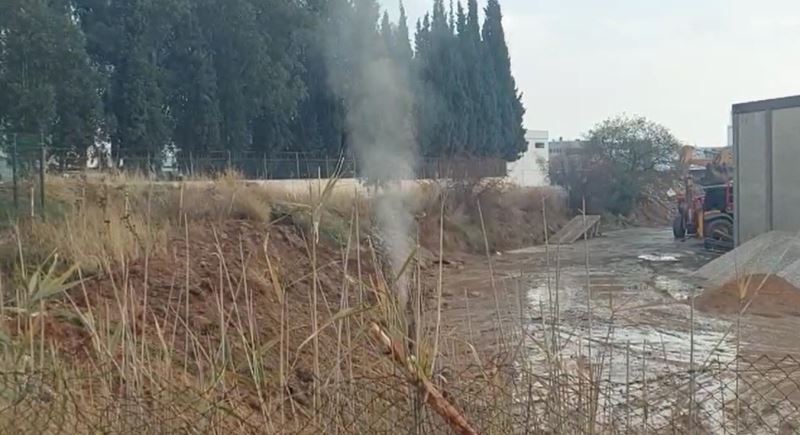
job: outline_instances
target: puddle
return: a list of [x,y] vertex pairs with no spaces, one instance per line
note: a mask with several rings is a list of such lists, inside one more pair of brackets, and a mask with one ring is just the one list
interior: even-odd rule
[[[528,287],[525,296],[529,317],[524,330],[527,363],[538,373],[547,373],[554,368],[563,372],[569,380],[585,379],[588,369],[595,373],[604,393],[598,419],[626,416],[632,427],[647,425],[667,427],[676,415],[674,410],[686,408],[690,391],[694,396],[694,405],[710,433],[723,433],[726,409],[715,395],[736,388],[727,368],[735,359],[736,345],[730,322],[695,311],[693,315],[687,300],[700,291],[689,275],[706,257],[687,244],[675,245],[668,231],[659,234],[629,232],[616,234],[593,243],[590,267],[586,268],[584,252],[560,251],[558,273],[552,276],[542,272],[529,275],[534,284]],[[542,385],[538,394],[534,392],[535,400],[548,400],[549,386]],[[555,313],[556,293],[559,307]],[[588,280],[592,293],[586,290]]]
[[[712,425],[720,421],[722,411],[710,397],[729,386],[730,380],[713,371],[714,367],[725,366],[734,360],[735,345],[725,333],[727,323],[710,319],[695,319],[694,329],[688,323],[688,319],[672,319],[659,316],[645,316],[635,320],[620,317],[614,320],[595,318],[590,334],[586,317],[581,314],[581,310],[573,311],[567,309],[557,329],[560,353],[564,362],[563,370],[570,376],[585,376],[588,352],[592,353],[593,369],[607,394],[600,402],[600,416],[628,413],[634,426],[648,423],[655,427],[668,424],[674,416],[675,405],[685,404],[690,381],[694,383],[696,404],[717,432],[720,428]],[[537,345],[531,343],[528,361],[545,372],[549,366],[548,357]],[[533,322],[529,325],[528,334],[544,343],[552,325]],[[545,305],[549,299],[546,288],[533,288],[529,294],[529,301]],[[646,407],[636,405],[630,408],[629,403],[646,403]]]
[[659,275],[654,278],[653,283],[654,287],[659,291],[667,294],[676,301],[685,301],[689,299],[694,289],[694,286],[680,280],[660,275]]
[[529,290],[527,294],[528,301],[530,306],[534,309],[541,307],[545,307],[549,304],[551,297],[546,284],[541,286],[535,287]]
[[[550,308],[554,307],[556,300],[555,288],[548,289],[547,283],[529,289],[527,293],[527,299],[529,307],[537,314],[549,312]],[[570,298],[568,292],[562,291],[558,294],[558,304],[563,307],[569,305]]]
[[734,356],[734,347],[727,339],[723,331],[697,328],[693,331],[685,331],[674,329],[668,326],[634,325],[614,326],[610,332],[607,327],[593,335],[600,339],[608,338],[612,345],[626,347],[629,342],[633,352],[646,355],[657,365],[664,364],[687,364],[692,360],[698,365],[710,360],[727,362],[732,360]]
[[676,254],[644,254],[638,256],[638,259],[645,261],[652,262],[677,262],[680,256]]

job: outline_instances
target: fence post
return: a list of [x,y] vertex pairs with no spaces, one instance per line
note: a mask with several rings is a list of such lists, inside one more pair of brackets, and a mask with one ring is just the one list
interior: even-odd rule
[[191,149],[189,152],[189,173],[190,177],[194,178],[194,168],[193,155]]
[[264,174],[264,178],[265,180],[268,179],[268,170],[267,159],[267,155],[265,152],[263,155],[263,162]]
[[301,178],[300,175],[300,167],[299,152],[295,152],[296,160],[296,174],[295,178]]
[[18,185],[17,162],[18,158],[17,153],[17,136],[15,132],[13,140],[12,153],[12,179],[13,201],[15,210],[19,213],[19,200]]
[[694,424],[695,386],[694,355],[694,313],[695,307],[694,290],[694,286],[692,286],[690,292],[691,292],[690,307],[690,351],[689,360],[690,384],[689,388],[690,392],[688,415],[689,413],[689,433],[693,433],[694,429]]
[[47,157],[46,146],[42,143],[41,150],[41,156],[39,172],[40,192],[40,214],[43,222],[45,219],[45,178]]
[[229,173],[232,169],[232,160],[231,151],[229,148],[227,151],[227,169]]

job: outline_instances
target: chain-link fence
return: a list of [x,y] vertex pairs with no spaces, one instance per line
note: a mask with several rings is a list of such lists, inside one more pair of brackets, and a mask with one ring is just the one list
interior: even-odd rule
[[[102,385],[100,372],[84,378],[35,372],[0,373],[0,431],[4,433],[272,433],[417,434],[474,433],[456,429],[431,404],[431,390],[409,377],[404,368],[392,365],[387,357],[386,361],[375,360],[370,368],[321,381],[315,409],[311,379],[296,372],[280,396],[262,397],[241,384],[221,382],[204,389],[190,387],[153,377],[135,386],[120,379],[116,385]],[[516,364],[468,365],[456,373],[440,373],[432,378],[432,388],[456,409],[466,425],[476,433],[497,434],[537,433],[576,434],[795,434],[800,430],[800,363],[794,356],[752,358],[740,356],[726,363],[714,363],[701,370],[648,373],[640,366],[626,368],[631,371],[628,383],[618,383],[569,369],[566,365],[551,371],[521,372]]]
[[[361,178],[369,174],[368,168],[361,166],[353,155],[328,156],[324,154],[308,152],[295,152],[265,153],[245,151],[217,151],[204,153],[191,152],[162,154],[156,158],[150,154],[126,152],[117,159],[121,168],[152,174],[161,178],[184,177],[201,177],[214,176],[229,170],[235,171],[245,178],[268,180],[329,178],[336,175],[342,178]],[[456,157],[442,158],[422,157],[416,162],[414,177],[421,179],[505,177],[507,173],[507,165],[504,160],[495,158],[460,158]]]
[[9,143],[0,143],[0,211],[12,210],[17,213],[21,213],[23,209],[34,215],[45,207],[45,178],[47,171],[47,152],[40,139],[32,135],[22,136],[15,135]]
[[[46,216],[41,211],[47,208],[46,176],[71,177],[130,174],[158,181],[193,180],[218,177],[224,174],[233,174],[246,180],[291,180],[326,179],[334,177],[364,179],[367,173],[353,156],[345,155],[331,157],[322,154],[297,152],[268,154],[254,152],[160,153],[156,155],[144,152],[127,152],[114,156],[93,151],[81,152],[71,149],[48,146],[38,137],[31,135],[14,135],[4,139],[0,145],[0,210],[15,210],[18,215]],[[476,179],[490,177],[506,177],[507,167],[505,160],[490,158],[420,158],[416,165],[414,176],[419,179]]]
[[[329,178],[335,175],[344,178],[361,178],[368,172],[366,167],[360,167],[357,158],[350,153],[331,155],[313,152],[271,152],[236,151],[180,152],[167,150],[157,153],[142,151],[122,151],[112,154],[105,150],[93,147],[85,151],[48,145],[36,135],[0,135],[0,181],[12,180],[15,169],[19,177],[25,177],[31,168],[39,166],[39,162],[43,160],[45,170],[52,173],[133,172],[157,179],[198,178],[216,176],[227,171],[233,171],[248,179],[268,180]],[[487,157],[420,157],[414,166],[414,176],[419,179],[503,177],[507,175],[507,164],[503,159]]]

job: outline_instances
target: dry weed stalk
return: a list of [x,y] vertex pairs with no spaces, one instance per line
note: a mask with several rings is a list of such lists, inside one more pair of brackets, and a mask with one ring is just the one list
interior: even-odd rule
[[390,354],[393,359],[405,372],[411,382],[419,387],[424,395],[425,401],[436,413],[440,415],[455,432],[464,435],[477,435],[478,433],[467,420],[465,416],[452,405],[424,374],[415,359],[406,354],[405,346],[401,342],[394,340],[376,324],[372,323],[371,330],[373,337],[384,346],[386,353]]
[[[611,328],[605,338],[594,338],[594,330],[608,319],[597,317],[589,266],[589,243],[585,244],[587,335],[579,344],[578,356],[587,348],[590,369],[571,374],[566,349],[574,335],[562,315],[560,250],[545,243],[547,306],[533,307],[541,310],[541,328],[532,328],[539,319],[526,319],[525,289],[517,278],[513,292],[503,292],[505,281],[496,278],[492,255],[491,215],[479,201],[477,208],[495,310],[490,314],[514,371],[477,351],[480,330],[473,325],[474,298],[463,288],[467,315],[464,345],[480,374],[473,379],[458,373],[439,384],[440,371],[459,358],[458,338],[446,322],[443,266],[450,204],[442,195],[436,203],[439,252],[428,293],[422,280],[421,246],[412,254],[416,259],[416,333],[411,341],[400,320],[401,312],[384,287],[395,277],[372,276],[370,262],[362,258],[362,208],[358,200],[347,204],[340,258],[330,260],[322,235],[334,197],[319,187],[303,198],[280,196],[281,206],[296,205],[296,216],[311,215],[310,226],[295,223],[306,232],[308,269],[289,277],[275,249],[281,229],[251,207],[236,208],[250,196],[277,208],[277,203],[235,183],[227,188],[220,215],[193,215],[203,195],[182,184],[169,205],[159,203],[159,188],[148,182],[146,208],[133,189],[123,197],[110,190],[102,207],[91,205],[92,192],[84,194],[77,216],[67,216],[68,228],[55,242],[77,241],[77,249],[65,250],[68,264],[76,257],[98,264],[76,270],[81,284],[65,296],[71,314],[87,333],[90,348],[86,361],[98,375],[97,380],[80,385],[76,374],[86,367],[65,367],[48,335],[54,331],[44,315],[10,316],[14,307],[30,306],[31,313],[57,314],[57,298],[32,304],[18,286],[3,278],[2,286],[13,289],[15,297],[0,300],[0,315],[17,323],[10,340],[20,339],[20,346],[7,350],[0,359],[4,364],[23,354],[42,370],[56,370],[70,388],[54,394],[75,398],[75,409],[107,409],[112,417],[78,416],[77,411],[64,411],[63,421],[86,418],[107,431],[120,432],[134,428],[157,433],[161,422],[168,430],[189,432],[362,433],[398,427],[422,432],[427,429],[424,412],[408,416],[409,391],[458,433],[477,433],[478,427],[494,433],[604,433],[635,432],[642,423],[652,423],[651,404],[640,405],[641,397],[653,399],[656,388],[646,376],[648,344],[613,351],[624,354],[625,385],[616,402],[611,399],[611,372],[622,361],[611,354]],[[202,264],[199,250],[189,247],[195,226],[214,228],[214,282],[207,283],[213,320],[202,332],[192,317],[201,298],[196,296],[200,284],[191,272]],[[174,293],[158,300],[154,291],[153,262],[164,253],[169,234],[185,243],[175,255],[182,261],[174,272]],[[246,221],[259,223],[265,234],[258,253],[249,252],[242,237],[224,247],[222,222],[234,215]],[[391,366],[405,376],[395,384],[385,366],[390,361],[377,359],[362,344],[371,335],[391,356]],[[297,385],[298,371],[312,360],[312,391]],[[25,244],[20,236],[18,265],[24,277],[30,279],[30,261],[24,258]],[[95,295],[98,270],[111,297],[106,302]],[[519,321],[510,328],[503,313],[508,308],[518,313]],[[430,302],[436,314],[426,326],[423,302]],[[550,213],[541,197],[545,241]],[[532,350],[544,354],[542,365],[526,359]],[[308,302],[297,294],[302,282],[309,282]],[[692,350],[692,375],[702,369]],[[274,333],[263,327],[275,315]],[[131,266],[143,264],[143,274],[134,274]],[[699,413],[698,403],[690,403],[690,415]],[[608,367],[608,385],[600,386]],[[104,242],[89,240],[94,233]]]

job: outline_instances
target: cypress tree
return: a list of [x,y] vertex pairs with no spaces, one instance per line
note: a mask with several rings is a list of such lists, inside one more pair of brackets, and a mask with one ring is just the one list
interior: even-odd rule
[[494,83],[495,100],[492,106],[496,115],[493,125],[493,132],[499,140],[494,146],[492,152],[510,161],[517,160],[527,149],[527,143],[524,136],[523,118],[525,111],[511,71],[510,59],[502,23],[502,12],[498,0],[488,0],[485,10],[485,19],[482,31],[484,47],[484,54],[489,61],[490,69],[485,76],[487,83]]
[[399,17],[397,25],[393,33],[393,40],[391,44],[393,51],[392,55],[399,68],[403,68],[403,72],[410,80],[410,68],[414,53],[411,46],[408,24],[408,20],[403,3],[401,1],[399,8]]
[[301,30],[298,63],[302,68],[299,76],[306,90],[299,102],[298,112],[291,125],[293,141],[289,148],[294,151],[304,150],[336,155],[340,154],[343,138],[344,113],[341,101],[331,92],[325,57],[328,43],[325,39],[324,30],[330,14],[331,0],[310,0],[305,14],[306,24]]
[[[131,0],[126,2],[113,2],[110,15],[118,44],[112,54],[113,73],[110,86],[110,108],[117,125],[111,135],[113,148],[121,152],[135,152],[141,164],[146,154],[156,160],[164,147],[170,142],[171,132],[165,80],[167,76],[162,64],[163,49],[169,30],[169,14],[172,10],[167,2],[152,3],[144,0]],[[155,17],[161,17],[165,21],[157,21]]]
[[459,2],[459,49],[463,62],[463,79],[466,98],[463,103],[462,118],[466,126],[466,139],[465,148],[466,152],[472,155],[483,155],[485,145],[485,124],[489,116],[484,95],[487,88],[481,80],[482,76],[480,71],[484,63],[481,58],[481,45],[480,26],[478,20],[478,9],[476,0],[468,0],[466,16],[464,13],[463,8]]
[[413,65],[414,75],[417,79],[414,90],[416,97],[414,103],[414,115],[418,144],[421,154],[425,156],[432,156],[438,154],[431,136],[436,126],[436,119],[434,115],[436,110],[434,94],[435,90],[429,65],[433,57],[431,37],[430,15],[426,13],[422,19],[417,21],[415,37],[415,55]]
[[252,149],[263,152],[286,149],[294,143],[292,125],[298,113],[299,102],[306,94],[307,90],[302,79],[303,67],[299,64],[302,53],[299,42],[309,23],[308,11],[300,3],[283,0],[250,0],[255,15],[254,19],[255,29],[263,46],[263,61],[254,76],[256,85],[254,95],[250,96],[256,108],[249,122],[252,130]]
[[44,0],[9,0],[0,5],[0,85],[0,129],[10,132],[30,135],[38,138],[43,136],[58,151],[69,151],[79,154],[94,142],[99,122],[99,102],[96,90],[98,85],[97,76],[90,63],[82,33],[75,23],[67,8]]
[[115,151],[157,157],[167,147],[200,153],[216,150],[254,150],[269,154],[282,150],[338,152],[344,142],[346,107],[340,95],[349,95],[360,86],[353,67],[389,59],[413,87],[415,127],[421,152],[428,156],[460,155],[517,157],[525,148],[522,126],[523,107],[511,73],[499,2],[488,0],[483,28],[479,22],[477,0],[434,0],[432,10],[417,22],[413,49],[405,9],[401,1],[397,23],[393,23],[375,0],[60,0],[7,0],[0,7],[0,129],[44,133],[55,145],[82,148],[109,137]]
[[380,28],[380,33],[382,41],[386,50],[392,57],[396,56],[395,42],[395,38],[393,28],[389,18],[388,12],[384,11],[381,21]]
[[170,72],[170,94],[169,101],[175,124],[173,141],[185,157],[190,152],[200,155],[213,150],[220,150],[220,111],[217,87],[217,77],[214,65],[214,57],[203,33],[203,27],[196,3],[185,9],[176,26],[173,47],[167,59],[166,67]]
[[430,114],[434,116],[432,128],[426,133],[429,137],[432,153],[437,156],[457,154],[461,151],[454,138],[457,113],[454,106],[459,104],[458,85],[454,83],[452,75],[454,62],[452,48],[455,41],[445,9],[443,0],[434,0],[430,30],[430,52],[426,64],[427,75],[431,85],[436,92],[430,95],[432,109]]

